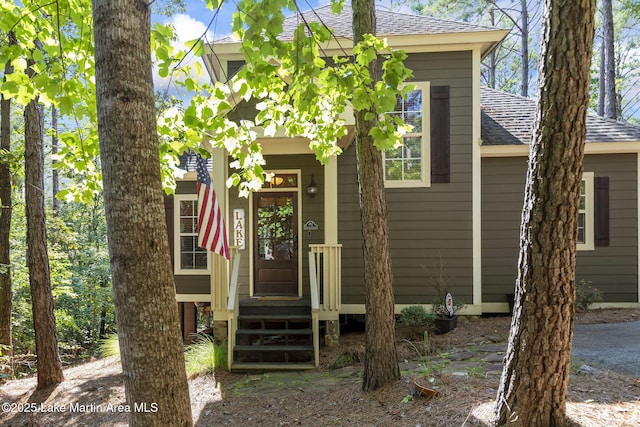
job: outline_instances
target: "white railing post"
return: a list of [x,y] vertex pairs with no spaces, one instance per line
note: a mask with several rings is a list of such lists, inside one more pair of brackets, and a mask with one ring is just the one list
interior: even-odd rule
[[309,252],[309,266],[310,288],[311,311],[312,317],[313,344],[314,348],[314,365],[319,367],[319,335],[320,331],[319,326],[319,290],[317,282],[317,271],[315,255],[313,252]]
[[239,297],[238,293],[239,287],[238,281],[240,258],[239,254],[236,252],[233,257],[228,299],[227,304],[227,324],[228,338],[227,342],[228,348],[228,369],[231,370],[233,362],[233,352],[235,345],[235,337],[237,329],[237,322],[239,306]]
[[321,261],[322,269],[317,268],[313,272],[310,267],[310,277],[314,275],[318,289],[322,288],[322,300],[319,307],[321,320],[338,320],[341,306],[341,249],[342,245],[338,244],[329,245],[318,244],[314,245],[310,245],[310,254],[313,254],[315,266],[318,266]]

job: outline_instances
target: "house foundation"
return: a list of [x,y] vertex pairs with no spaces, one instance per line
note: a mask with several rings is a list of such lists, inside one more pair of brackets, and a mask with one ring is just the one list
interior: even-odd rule
[[339,345],[340,327],[339,321],[335,320],[327,320],[325,323],[325,336],[324,338],[326,347],[331,347]]

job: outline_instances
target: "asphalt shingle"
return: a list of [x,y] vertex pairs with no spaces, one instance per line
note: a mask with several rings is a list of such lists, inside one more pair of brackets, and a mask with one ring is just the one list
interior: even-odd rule
[[[528,144],[531,138],[536,110],[536,100],[487,88],[481,88],[481,132],[483,145],[517,145]],[[640,142],[640,127],[612,120],[589,114],[587,118],[587,135],[586,142]]]
[[[378,37],[395,36],[427,35],[495,31],[495,28],[434,18],[426,16],[387,11],[383,9],[376,9],[376,32]],[[290,16],[285,19],[281,36],[283,40],[292,40],[295,29],[305,22],[320,22],[333,31],[336,37],[352,38],[352,9],[349,5],[345,5],[341,13],[337,15],[333,14],[329,5]],[[238,42],[230,36],[214,41],[219,44]]]

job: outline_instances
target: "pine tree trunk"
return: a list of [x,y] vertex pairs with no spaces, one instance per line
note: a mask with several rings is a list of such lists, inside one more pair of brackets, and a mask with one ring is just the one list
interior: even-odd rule
[[192,426],[191,410],[168,242],[161,182],[150,51],[150,3],[138,0],[93,0],[98,122],[112,281],[127,404],[131,410],[129,421],[131,426],[149,425]]
[[600,48],[599,76],[598,89],[598,100],[597,115],[604,117],[605,113],[605,102],[606,98],[605,79],[605,44],[603,39]]
[[522,23],[521,39],[522,59],[521,88],[521,96],[528,97],[529,85],[529,20],[527,4],[527,0],[521,0],[521,19]]
[[35,335],[37,362],[37,388],[41,389],[53,384],[60,383],[63,379],[62,367],[58,351],[58,344],[51,284],[47,244],[44,187],[44,119],[43,108],[36,99],[30,102],[25,108],[24,116],[25,124],[25,197],[27,232],[27,260],[31,292],[33,319]]
[[589,93],[590,64],[593,38],[595,0],[546,0],[545,5],[545,21],[543,25],[538,109],[528,169],[520,239],[519,273],[516,284],[516,299],[505,363],[496,403],[495,422],[501,426],[566,426],[566,400],[570,366],[575,298],[575,263],[578,213]]
[[[60,206],[59,201],[56,196],[59,191],[59,175],[58,170],[54,167],[52,167],[52,208],[53,216],[55,217],[59,216]],[[52,129],[52,134],[51,141],[52,147],[51,152],[53,158],[58,152],[58,147],[59,143],[58,139],[58,135],[57,108],[54,106],[51,107],[52,123],[51,125]]]
[[605,75],[600,77],[605,79],[605,117],[614,120],[618,118],[618,114],[616,89],[615,54],[614,27],[613,21],[612,0],[602,0],[603,10],[603,41],[605,46],[604,50],[605,56]]
[[[9,163],[0,161],[0,347],[3,355],[12,355],[11,321],[12,301],[12,287],[10,263],[10,235],[12,216],[12,191],[10,167]],[[11,151],[11,101],[0,94],[0,150],[6,150],[9,154]],[[4,75],[10,75],[14,69],[9,61],[5,66]],[[15,36],[10,32],[8,36],[15,43]]]
[[[364,248],[366,328],[365,332],[365,357],[362,390],[371,391],[400,378],[395,342],[395,326],[393,280],[392,276],[383,174],[382,153],[374,146],[372,137],[368,134],[376,122],[365,120],[365,110],[355,113],[358,179],[360,187],[360,202]],[[375,34],[375,15],[374,2],[370,0],[354,0],[352,3],[354,44],[361,40],[365,33]],[[373,61],[368,68],[375,82],[377,61]]]

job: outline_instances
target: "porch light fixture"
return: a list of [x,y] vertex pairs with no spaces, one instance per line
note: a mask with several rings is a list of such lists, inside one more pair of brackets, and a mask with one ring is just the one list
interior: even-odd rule
[[308,187],[307,188],[307,194],[311,197],[315,197],[317,193],[318,195],[319,190],[314,181],[314,176],[312,172],[311,181]]

